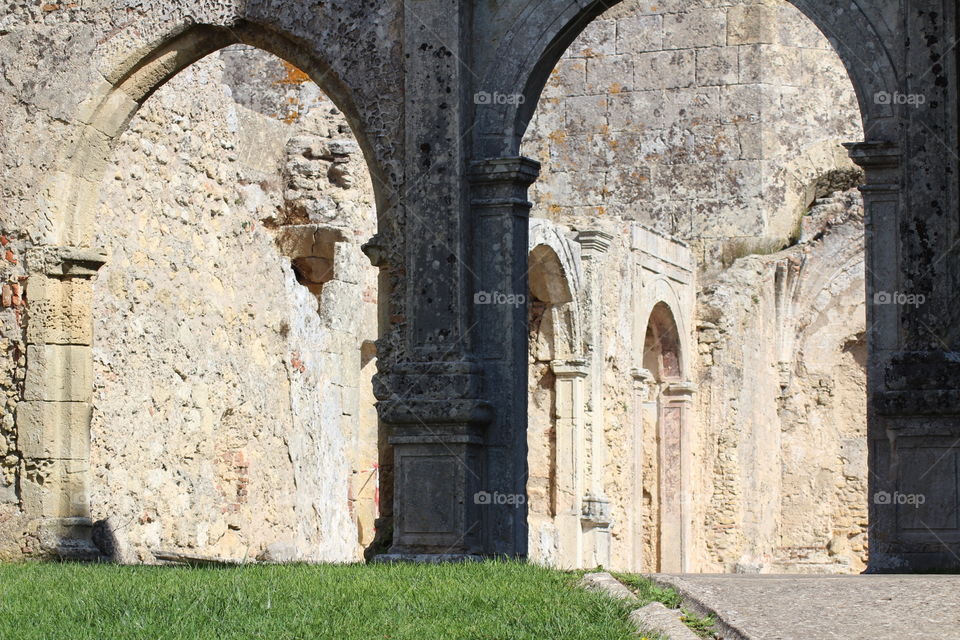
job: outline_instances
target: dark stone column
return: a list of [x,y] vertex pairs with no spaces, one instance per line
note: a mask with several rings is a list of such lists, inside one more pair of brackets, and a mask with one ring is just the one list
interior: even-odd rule
[[866,170],[867,184],[863,189],[867,218],[868,339],[870,349],[868,423],[869,450],[870,572],[905,572],[933,569],[960,568],[960,360],[957,350],[960,345],[960,218],[957,205],[958,140],[957,127],[956,2],[942,0],[918,0],[904,6],[902,29],[905,46],[903,83],[892,99],[902,125],[899,142],[850,144],[851,157]]
[[470,172],[475,285],[471,308],[472,341],[484,367],[483,395],[495,406],[494,418],[486,437],[486,475],[483,511],[486,553],[523,558],[527,553],[527,433],[528,318],[527,314],[529,214],[532,205],[527,199],[528,188],[539,176],[539,164],[526,157],[490,159],[473,163]]

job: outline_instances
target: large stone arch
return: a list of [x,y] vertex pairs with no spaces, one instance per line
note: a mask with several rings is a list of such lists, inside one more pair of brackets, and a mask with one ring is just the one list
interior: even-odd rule
[[[518,155],[522,139],[550,73],[566,50],[591,22],[620,1],[541,0],[529,4],[515,19],[515,26],[502,37],[500,47],[492,59],[495,63],[479,83],[478,92],[512,98],[479,105],[477,118],[479,122],[477,147],[480,155],[487,157],[505,157]],[[901,84],[883,32],[884,24],[876,24],[877,17],[866,14],[860,0],[849,2],[805,0],[788,0],[810,19],[831,42],[847,70],[858,98],[867,140],[896,141],[898,135],[894,118],[894,107],[876,96],[885,93],[893,94]]]
[[247,44],[268,52],[304,71],[331,99],[347,118],[367,161],[373,180],[378,210],[385,211],[395,198],[384,168],[383,153],[370,138],[365,115],[357,105],[355,92],[347,86],[331,64],[287,35],[253,22],[240,21],[230,26],[207,24],[180,24],[173,27],[144,54],[138,46],[135,51],[115,54],[118,62],[104,73],[105,83],[94,88],[89,97],[82,103],[76,139],[65,152],[55,182],[50,190],[51,216],[54,222],[54,242],[62,245],[87,246],[100,178],[112,154],[112,148],[140,107],[154,92],[176,74],[207,55],[234,44]]
[[[22,480],[23,515],[33,523],[44,551],[68,556],[89,553],[90,520],[87,499],[89,477],[92,355],[91,280],[106,256],[91,246],[101,181],[122,133],[147,99],[176,74],[207,55],[234,44],[247,44],[272,54],[301,70],[323,90],[344,114],[362,150],[372,179],[381,226],[397,199],[395,186],[403,179],[395,159],[397,133],[388,129],[399,126],[399,115],[385,115],[381,107],[400,109],[398,102],[371,99],[395,92],[388,81],[357,80],[368,72],[333,43],[341,36],[337,29],[322,30],[312,21],[300,25],[287,9],[262,20],[266,3],[237,3],[224,9],[195,8],[191,13],[146,9],[135,19],[104,38],[90,54],[90,64],[84,71],[95,80],[75,83],[88,87],[69,123],[72,131],[62,144],[46,183],[41,184],[41,211],[47,225],[34,233],[37,242],[26,258],[34,293],[25,402],[17,413],[17,429],[24,444],[25,469]],[[389,59],[388,55],[374,55],[370,61]],[[330,56],[316,53],[328,49]]]

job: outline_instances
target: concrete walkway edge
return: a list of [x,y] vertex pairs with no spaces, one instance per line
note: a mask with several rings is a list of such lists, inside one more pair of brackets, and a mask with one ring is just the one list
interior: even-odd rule
[[673,589],[679,594],[686,608],[701,617],[712,616],[715,621],[714,627],[720,633],[724,640],[756,640],[751,638],[724,618],[721,614],[708,606],[702,601],[692,594],[681,577],[656,574],[645,576],[659,586]]

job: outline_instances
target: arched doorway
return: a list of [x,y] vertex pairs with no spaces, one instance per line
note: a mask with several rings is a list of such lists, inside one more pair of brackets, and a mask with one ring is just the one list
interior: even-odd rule
[[[535,562],[555,567],[576,568],[580,566],[582,549],[581,510],[584,476],[583,384],[588,371],[581,354],[577,297],[579,276],[570,254],[575,245],[545,221],[534,221],[530,255],[529,338],[528,478],[527,483],[529,542],[530,558]],[[565,253],[566,261],[562,262],[557,249]],[[551,244],[536,244],[542,240]]]
[[682,340],[672,311],[666,303],[660,302],[654,306],[647,323],[643,352],[643,368],[634,374],[645,386],[642,410],[641,463],[639,471],[640,491],[634,495],[639,510],[642,499],[642,567],[644,571],[676,573],[686,571],[689,528],[686,523],[689,518],[685,498],[687,483],[689,423],[692,417],[692,385],[684,382]]

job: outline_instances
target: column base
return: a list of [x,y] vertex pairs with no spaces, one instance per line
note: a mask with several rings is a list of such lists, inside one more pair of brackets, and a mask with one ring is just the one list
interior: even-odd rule
[[68,518],[48,518],[39,522],[36,530],[40,541],[41,552],[45,555],[59,560],[76,561],[98,561],[104,558],[103,554],[94,544],[92,539],[93,523],[88,517],[70,517]]
[[481,562],[491,559],[482,555],[470,554],[423,554],[413,553],[409,554],[401,553],[389,553],[376,556],[372,559],[372,562],[382,564],[394,564],[398,563],[415,564],[449,564],[475,562]]

